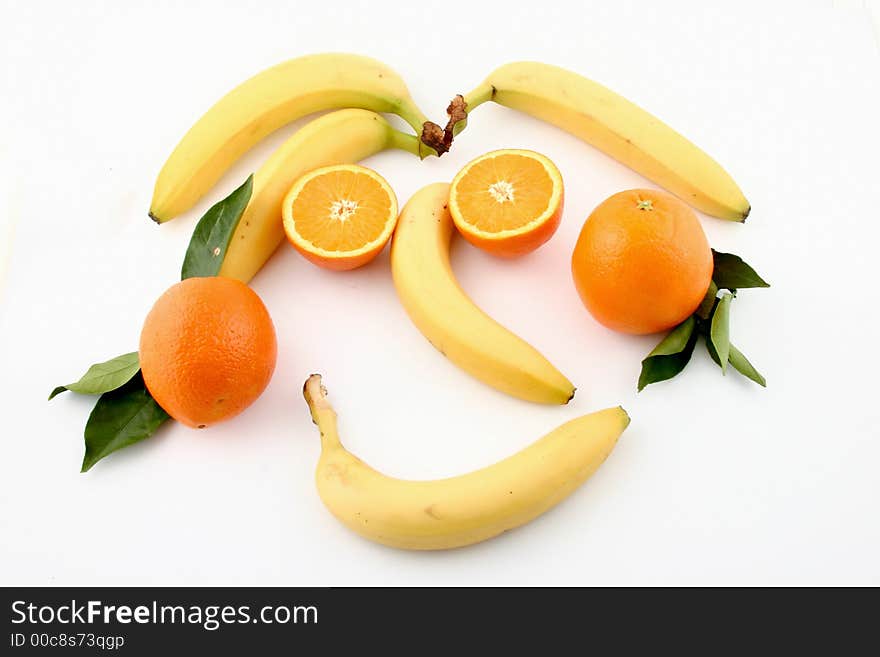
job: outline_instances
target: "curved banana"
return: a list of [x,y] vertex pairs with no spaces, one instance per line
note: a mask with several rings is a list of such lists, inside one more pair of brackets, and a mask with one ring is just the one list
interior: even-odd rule
[[219,274],[248,283],[284,240],[281,205],[285,195],[295,180],[307,172],[320,167],[355,162],[386,149],[397,148],[418,154],[419,148],[417,137],[396,131],[381,115],[362,109],[347,109],[330,113],[313,120],[284,142],[255,173],[252,196],[233,234]]
[[450,267],[449,251],[454,225],[447,208],[450,185],[438,183],[423,188],[412,197],[401,212],[392,242],[391,259],[393,279],[399,298],[413,322],[435,347],[451,361],[476,378],[506,393],[529,401],[551,404],[566,404],[574,395],[575,389],[571,382],[533,347],[498,323],[477,307],[459,286]]
[[313,375],[306,381],[304,392],[313,420],[321,432],[322,450],[316,473],[316,484],[323,503],[338,520],[365,538],[396,548],[423,550],[449,549],[479,542],[529,522],[563,500],[591,476],[606,459],[630,420],[622,407],[610,408],[571,420],[516,454],[491,466],[458,477],[427,481],[410,481],[391,478],[378,472],[342,447],[337,430],[337,416],[326,398],[320,375]]
[[[263,71],[238,86],[222,98],[193,125],[173,151],[160,172],[156,183],[150,211],[151,218],[160,223],[170,220],[191,208],[243,154],[269,134],[294,120],[321,110],[353,107],[398,114],[419,133],[426,118],[417,106],[400,76],[378,60],[351,54],[328,53],[305,56],[290,60]],[[425,155],[432,153],[425,146],[420,154]]]
[[[536,62],[516,62],[502,66],[490,74],[483,83],[464,96],[467,112],[489,100],[529,114],[563,129],[601,150],[661,186],[704,213],[724,219],[741,222],[749,215],[750,205],[733,179],[716,161],[677,132],[643,109],[605,87],[578,74],[558,67]],[[456,131],[465,125],[459,121]]]

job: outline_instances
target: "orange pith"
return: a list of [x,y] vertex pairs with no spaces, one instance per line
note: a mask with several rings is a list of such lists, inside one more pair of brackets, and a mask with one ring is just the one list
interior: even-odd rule
[[285,199],[282,208],[284,227],[289,240],[300,253],[319,266],[338,270],[351,269],[366,263],[380,252],[390,237],[397,219],[397,200],[388,183],[375,171],[356,165],[337,165],[312,171],[295,182]]
[[520,150],[502,150],[488,153],[467,164],[453,180],[450,195],[450,210],[458,230],[471,243],[495,255],[513,257],[532,251],[548,240],[558,227],[561,217],[563,194],[562,178],[554,164],[546,157],[532,151]]

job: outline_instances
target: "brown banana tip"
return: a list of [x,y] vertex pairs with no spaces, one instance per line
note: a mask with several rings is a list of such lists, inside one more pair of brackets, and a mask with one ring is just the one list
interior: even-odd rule
[[305,381],[303,385],[303,394],[307,401],[311,401],[317,394],[319,397],[324,388],[322,384],[322,376],[317,373],[312,373]]
[[148,213],[149,218],[155,222],[156,223],[161,225],[161,220],[150,210]]
[[326,399],[326,390],[321,382],[322,378],[320,374],[313,373],[305,381],[302,388],[303,396],[309,408],[310,415],[314,424],[318,425],[318,421],[316,413],[319,407],[330,406]]
[[318,409],[332,409],[331,405],[327,397],[328,393],[327,389],[322,382],[322,376],[316,373],[309,376],[305,382],[303,388],[303,395],[312,412]]
[[457,94],[451,101],[446,110],[448,117],[447,125],[443,129],[436,123],[429,121],[424,122],[420,140],[426,145],[434,149],[439,156],[449,151],[453,143],[456,124],[467,119],[467,104],[461,94]]
[[577,389],[576,387],[573,387],[571,393],[569,397],[565,402],[565,404],[567,404],[572,401],[572,400],[575,396]]
[[449,150],[445,142],[445,133],[443,129],[435,123],[427,120],[423,125],[420,137],[420,141],[427,146],[435,150],[438,156],[440,156]]
[[741,223],[745,223],[746,220],[750,214],[751,210],[751,206],[749,204],[749,206],[743,215],[741,221]]

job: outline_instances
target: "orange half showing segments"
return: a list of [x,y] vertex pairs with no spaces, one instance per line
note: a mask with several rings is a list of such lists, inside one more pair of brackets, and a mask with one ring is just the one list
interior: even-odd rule
[[375,171],[359,165],[335,165],[314,170],[297,180],[286,195],[282,205],[283,226],[289,241],[303,256],[316,265],[333,270],[350,270],[366,264],[378,255],[390,239],[397,221],[398,209],[396,196],[386,180]]
[[528,150],[496,150],[477,158],[466,165],[456,176],[451,185],[449,209],[458,231],[472,244],[492,254],[504,257],[516,257],[533,251],[550,239],[559,226],[563,204],[563,182],[559,169],[544,155]]

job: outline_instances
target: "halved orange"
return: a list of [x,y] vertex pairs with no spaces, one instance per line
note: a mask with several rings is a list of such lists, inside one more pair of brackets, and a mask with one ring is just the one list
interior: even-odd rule
[[335,165],[314,170],[297,180],[290,189],[282,204],[283,225],[289,241],[303,256],[318,266],[333,270],[350,270],[368,263],[382,250],[392,235],[398,216],[398,206],[395,194],[385,179],[373,170],[359,165]]
[[550,239],[558,227],[561,219],[563,204],[563,181],[558,168],[545,156],[533,151],[508,149],[489,152],[471,161],[456,176],[451,185],[449,209],[458,231],[472,244],[494,255],[505,257],[516,257],[533,251]]

